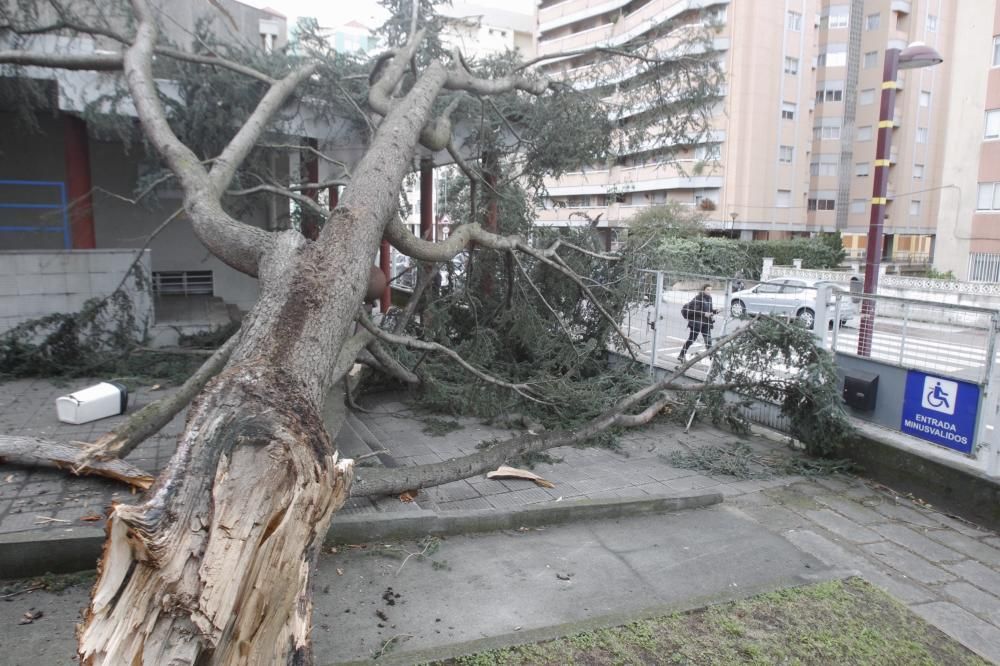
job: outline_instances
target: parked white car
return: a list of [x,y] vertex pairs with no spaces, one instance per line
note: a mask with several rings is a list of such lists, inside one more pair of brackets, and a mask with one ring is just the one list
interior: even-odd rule
[[[736,292],[731,295],[729,305],[731,315],[736,319],[747,315],[764,314],[794,318],[811,330],[815,324],[817,307],[817,289],[822,286],[830,286],[833,290],[827,305],[828,319],[832,321],[838,314],[841,326],[857,315],[857,307],[849,296],[850,292],[844,286],[826,281],[797,278],[778,278],[759,283],[755,287]],[[836,300],[835,296],[837,292],[841,293],[839,314],[836,310]]]

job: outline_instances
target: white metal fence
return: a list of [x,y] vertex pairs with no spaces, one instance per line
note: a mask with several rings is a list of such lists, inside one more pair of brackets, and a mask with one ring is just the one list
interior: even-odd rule
[[[760,283],[722,277],[646,270],[638,279],[639,305],[627,313],[624,324],[631,338],[639,344],[639,359],[654,368],[673,369],[690,331],[680,309],[706,284],[712,287],[713,307],[720,311],[712,323],[712,340],[747,324],[747,315],[763,314],[787,317],[813,329],[818,343],[832,352],[894,366],[904,373],[913,370],[978,385],[981,398],[976,449],[957,462],[981,469],[992,475],[1000,475],[1000,423],[1000,312],[983,308],[886,296],[864,296],[834,283],[795,277],[774,278]],[[757,405],[747,416],[764,425],[781,428],[784,421],[775,405]],[[707,358],[686,374],[695,379],[705,379],[710,366]],[[699,335],[689,355],[704,350],[705,340]],[[792,369],[775,366],[775,373],[787,372]],[[915,448],[934,448],[921,442]]]

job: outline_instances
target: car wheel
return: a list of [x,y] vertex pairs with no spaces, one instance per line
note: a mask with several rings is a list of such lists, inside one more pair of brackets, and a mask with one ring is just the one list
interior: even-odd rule
[[732,301],[730,308],[730,313],[733,318],[742,318],[746,313],[746,308],[743,302],[737,299],[737,300]]
[[797,314],[797,321],[808,329],[812,329],[815,324],[815,314],[813,310],[809,308],[802,308]]

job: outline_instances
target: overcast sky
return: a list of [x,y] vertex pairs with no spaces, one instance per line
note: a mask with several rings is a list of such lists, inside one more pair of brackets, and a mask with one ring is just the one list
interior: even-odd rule
[[[248,4],[258,7],[269,7],[283,14],[289,19],[288,23],[290,27],[294,25],[298,17],[309,16],[317,18],[321,26],[334,27],[355,20],[373,29],[382,24],[386,17],[384,9],[374,0],[355,0],[335,2],[331,0],[242,0]],[[493,7],[531,14],[537,0],[477,0],[468,4]],[[457,5],[466,3],[452,2]]]

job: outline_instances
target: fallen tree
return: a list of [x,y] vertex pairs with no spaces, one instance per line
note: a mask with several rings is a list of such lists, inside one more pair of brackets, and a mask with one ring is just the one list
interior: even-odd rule
[[[8,15],[3,31],[25,38],[47,33],[97,36],[116,47],[87,53],[35,51],[28,42],[0,52],[0,64],[120,73],[145,137],[184,194],[184,210],[202,244],[224,263],[259,280],[260,296],[238,333],[173,399],[143,410],[84,452],[79,464],[118,456],[162,425],[193,396],[174,457],[139,504],[114,506],[92,597],[78,635],[81,664],[261,664],[310,662],[311,575],[331,517],[350,495],[353,463],[340,459],[319,415],[329,392],[359,359],[407,383],[442,384],[421,367],[424,355],[439,354],[473,381],[535,403],[548,403],[551,387],[495,375],[463,356],[478,341],[457,342],[433,328],[434,313],[410,310],[391,332],[370,321],[361,303],[372,280],[371,263],[383,237],[419,263],[448,262],[474,245],[479,265],[491,266],[497,275],[479,283],[490,294],[512,289],[519,274],[553,318],[550,328],[575,340],[567,355],[588,356],[588,373],[608,335],[629,355],[635,346],[620,325],[621,295],[606,299],[610,284],[577,269],[577,260],[613,265],[621,258],[601,248],[554,237],[542,244],[478,221],[526,171],[515,164],[534,160],[535,172],[552,175],[610,153],[613,114],[601,99],[618,109],[637,103],[612,84],[591,83],[586,94],[532,71],[546,62],[519,63],[510,57],[475,70],[461,55],[422,50],[426,35],[415,15],[403,21],[405,38],[371,63],[364,109],[346,88],[358,78],[340,78],[317,43],[301,50],[309,57],[277,61],[267,73],[218,53],[188,53],[159,39],[159,9],[144,0],[133,0],[120,33],[110,23],[90,23],[55,1],[29,26]],[[322,93],[346,99],[373,133],[364,156],[352,171],[336,209],[327,210],[304,194],[328,184],[270,181],[245,189],[233,188],[252,152],[274,139],[276,116],[294,101],[323,100]],[[649,139],[654,120],[665,120],[657,136],[665,147],[708,127],[699,116],[717,97],[716,63],[711,52],[681,47],[666,23],[649,37],[608,54],[648,71],[654,84],[676,77],[677,86],[651,85],[661,116],[622,121],[613,135],[620,143]],[[701,390],[674,376],[632,392],[576,428],[515,439],[446,469],[413,469],[400,478],[366,479],[358,488],[363,494],[393,492],[475,474],[499,461],[650,421],[680,395]],[[156,82],[165,62],[177,67],[204,67],[250,78],[256,101],[206,154],[181,140],[200,130],[198,122],[178,123]],[[447,151],[482,197],[473,197],[468,219],[441,242],[414,237],[398,218],[399,192],[418,151]],[[234,213],[231,198],[260,188],[286,197],[323,223],[313,240],[303,227],[269,231],[242,223]],[[488,153],[478,164],[452,137],[453,120],[480,118],[471,140]],[[571,285],[553,303],[535,281],[542,274]],[[723,341],[712,354],[757,334],[753,325]],[[761,381],[747,375],[714,385],[718,392]],[[500,154],[514,156],[511,176],[499,180]],[[575,346],[581,331],[597,331],[583,353]],[[532,114],[538,120],[532,133],[523,126]],[[521,257],[532,261],[532,273],[520,265]],[[417,337],[407,321],[419,321]]]

